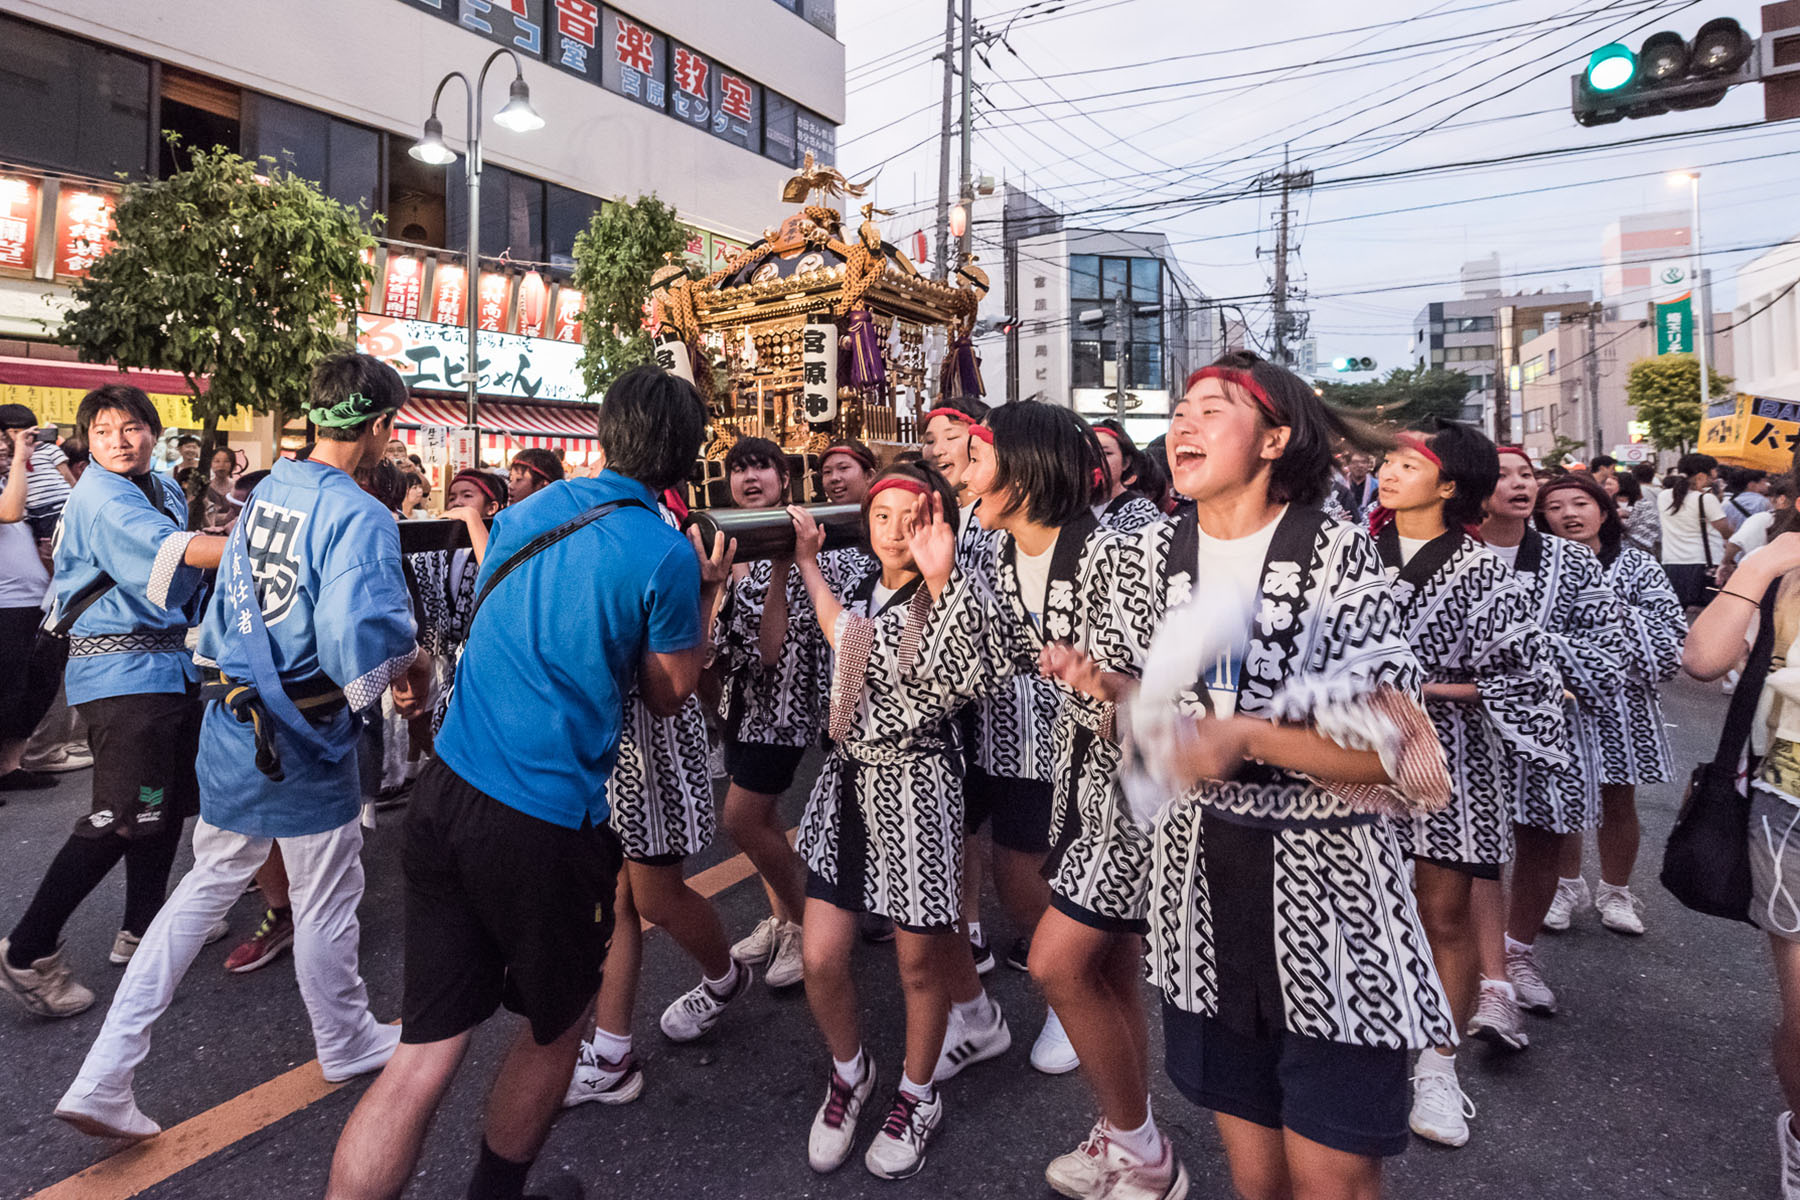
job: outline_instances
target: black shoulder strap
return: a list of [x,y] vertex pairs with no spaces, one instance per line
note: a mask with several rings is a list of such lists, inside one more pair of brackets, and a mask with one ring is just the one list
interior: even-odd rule
[[57,637],[68,637],[74,624],[83,613],[116,585],[115,580],[105,572],[101,572],[71,598],[68,608],[60,614],[54,625],[49,627],[48,632]]
[[487,596],[511,573],[526,561],[570,535],[618,509],[632,507],[648,510],[648,506],[634,499],[626,498],[593,506],[567,521],[539,535],[508,557],[487,580],[475,597],[465,628],[465,633],[472,632],[475,618]]
[[1749,653],[1731,700],[1713,764],[1716,770],[1736,772],[1739,758],[1748,739],[1765,680],[1771,664],[1775,631],[1775,601],[1783,579],[1779,577],[1770,583],[1759,604],[1760,618],[1757,636]]

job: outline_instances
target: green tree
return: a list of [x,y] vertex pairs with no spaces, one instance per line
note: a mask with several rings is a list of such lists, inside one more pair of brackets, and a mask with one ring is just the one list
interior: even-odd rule
[[1458,418],[1471,385],[1466,375],[1440,367],[1395,367],[1382,379],[1353,384],[1325,381],[1320,386],[1326,400],[1353,414],[1374,422],[1402,427],[1419,425],[1434,417]]
[[651,340],[643,328],[643,309],[653,274],[665,264],[665,256],[684,252],[690,233],[679,220],[674,208],[651,194],[630,202],[607,202],[575,240],[573,284],[582,294],[584,303],[582,372],[590,396],[599,396],[617,375],[651,359]]
[[247,409],[284,419],[304,409],[314,362],[341,345],[375,273],[362,254],[375,246],[360,212],[324,195],[316,185],[267,159],[255,163],[220,148],[191,151],[189,168],[158,181],[127,184],[116,208],[113,241],[74,289],[74,305],[57,335],[86,361],[176,372],[187,381],[193,410],[203,421],[201,469],[190,478],[191,493],[204,487],[219,420]]
[[[1635,361],[1629,368],[1626,384],[1628,402],[1647,425],[1651,442],[1659,449],[1685,450],[1698,440],[1701,418],[1699,361],[1694,354],[1667,354]],[[1709,369],[1710,393],[1713,398],[1729,397],[1733,378]]]
[[1552,468],[1559,467],[1570,458],[1585,451],[1587,445],[1585,441],[1558,434],[1555,438],[1551,447],[1544,456],[1544,464]]

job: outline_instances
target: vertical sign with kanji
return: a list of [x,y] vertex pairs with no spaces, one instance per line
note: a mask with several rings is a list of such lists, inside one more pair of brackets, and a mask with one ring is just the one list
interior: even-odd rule
[[463,266],[445,263],[438,266],[432,286],[429,319],[436,323],[450,325],[463,325],[466,320],[466,274]]
[[416,256],[390,253],[384,274],[382,313],[387,316],[414,320],[418,315],[424,271],[424,261]]
[[496,332],[504,332],[511,298],[512,278],[506,274],[498,272],[482,272],[479,281],[477,323],[479,329]]
[[59,196],[54,270],[57,276],[83,277],[104,251],[112,233],[114,201],[108,194],[64,187]]
[[673,50],[670,78],[671,114],[685,121],[704,128],[710,127],[717,87],[716,66],[709,58],[687,47],[677,44]]
[[801,332],[803,384],[803,409],[807,420],[815,424],[831,422],[838,416],[837,368],[838,364],[838,336],[834,319],[829,314],[813,313],[808,315]]
[[675,333],[662,333],[655,338],[653,346],[653,358],[657,365],[667,373],[690,383],[694,380],[692,361],[688,346]]
[[687,230],[688,237],[683,256],[684,262],[698,270],[701,275],[711,271],[707,236],[706,232],[691,227]]
[[750,80],[719,66],[715,71],[717,78],[715,105],[711,128],[714,134],[734,144],[756,152],[761,150],[762,88]]
[[669,47],[667,39],[617,11],[603,8],[600,31],[601,85],[607,89],[660,111],[667,109],[667,78]]
[[36,235],[39,205],[39,191],[35,180],[13,176],[0,176],[0,268],[33,271],[36,258]]
[[592,0],[551,0],[548,57],[553,64],[570,73],[598,82],[600,78],[599,34],[601,18],[601,7]]
[[525,276],[519,286],[515,333],[534,338],[542,336],[545,323],[549,315],[549,288],[542,275],[533,270]]
[[584,300],[581,292],[565,285],[557,293],[554,322],[551,337],[556,340],[580,343],[582,339],[582,327],[581,322]]
[[459,25],[534,59],[544,56],[545,0],[459,0]]
[[796,150],[802,157],[806,151],[811,151],[817,164],[824,165],[836,165],[836,127],[808,110],[798,109],[796,113],[795,132]]
[[728,266],[732,258],[746,250],[744,245],[716,235],[711,236],[711,263],[709,271],[716,271]]

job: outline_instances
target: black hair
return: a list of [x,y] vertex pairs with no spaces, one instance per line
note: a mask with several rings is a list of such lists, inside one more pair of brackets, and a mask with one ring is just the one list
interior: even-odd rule
[[1769,478],[1769,473],[1765,470],[1750,468],[1740,468],[1737,473],[1736,490],[1741,491],[1756,483],[1761,482]]
[[[1270,501],[1317,507],[1329,492],[1332,480],[1334,446],[1340,441],[1371,453],[1391,447],[1392,442],[1368,426],[1323,402],[1305,379],[1247,350],[1228,352],[1202,371],[1220,368],[1245,376],[1270,402],[1267,409],[1252,396],[1242,398],[1256,410],[1260,419],[1272,428],[1285,426],[1290,430],[1285,450],[1270,466],[1268,492]],[[1196,371],[1187,383],[1190,391],[1202,373]],[[1222,381],[1229,387],[1242,386],[1228,377]]]
[[541,480],[540,487],[551,482],[563,480],[566,475],[564,464],[548,449],[537,447],[529,447],[519,451],[513,458],[513,465],[523,465]]
[[789,464],[785,453],[779,445],[770,439],[759,437],[748,437],[740,439],[731,446],[724,460],[724,469],[727,476],[746,468],[773,467],[785,482],[789,474]]
[[1676,470],[1666,480],[1670,494],[1669,513],[1674,514],[1680,512],[1691,489],[1691,476],[1701,473],[1713,474],[1717,472],[1719,464],[1716,458],[1702,453],[1687,453],[1677,461]]
[[76,435],[63,439],[59,446],[72,467],[89,463],[90,455],[86,440]]
[[1641,462],[1631,465],[1630,474],[1641,484],[1654,483],[1656,471],[1655,465],[1647,462]]
[[1458,422],[1440,418],[1421,432],[1427,446],[1440,461],[1439,478],[1454,483],[1455,490],[1443,505],[1443,519],[1448,529],[1457,530],[1479,525],[1483,518],[1483,506],[1496,487],[1500,476],[1499,456],[1494,442],[1474,427]]
[[1794,498],[1797,493],[1796,481],[1793,475],[1787,474],[1771,476],[1768,495]]
[[392,416],[406,403],[407,390],[399,373],[387,363],[371,355],[345,350],[325,356],[315,367],[311,377],[310,408],[329,409],[344,404],[353,395],[363,396],[368,416],[353,426],[315,426],[318,440],[352,442],[362,437],[371,424]]
[[898,452],[895,457],[892,465],[901,465],[918,464],[924,461],[922,453],[914,448]]
[[1545,512],[1546,498],[1558,491],[1579,490],[1595,502],[1601,512],[1602,522],[1598,535],[1600,546],[1599,558],[1604,565],[1610,565],[1618,555],[1624,533],[1623,523],[1618,513],[1617,506],[1592,476],[1578,472],[1571,472],[1547,483],[1540,489],[1535,503],[1534,517],[1537,527],[1544,533],[1552,533]]
[[620,375],[609,388],[597,415],[597,431],[608,469],[640,482],[655,495],[679,484],[692,472],[705,433],[706,411],[693,385],[650,364],[643,364]]
[[1166,511],[1166,506],[1172,486],[1170,479],[1157,457],[1144,452],[1139,452],[1137,474],[1133,481],[1127,485],[1128,489],[1146,497],[1160,509]]
[[76,418],[77,435],[85,442],[90,442],[89,428],[93,420],[101,413],[107,411],[123,412],[129,417],[148,426],[153,435],[161,436],[163,427],[159,415],[146,394],[141,389],[123,384],[106,384],[87,393],[78,406]]
[[416,486],[429,491],[429,486],[425,478],[421,473],[410,470],[402,471],[403,489],[402,495],[404,499],[404,491]]
[[412,453],[407,456],[410,462],[421,472],[425,471],[425,467],[421,457],[417,453]]
[[496,507],[496,511],[505,507],[509,500],[508,482],[505,476],[489,470],[480,468],[467,468],[456,473],[446,490],[446,500],[450,488],[457,482],[465,479],[475,483]]
[[990,412],[985,423],[992,429],[996,469],[992,488],[1003,495],[1010,495],[1002,516],[1024,509],[1027,519],[1038,525],[1059,528],[1090,507],[1105,476],[1105,458],[1093,429],[1070,409],[1040,401],[1026,400],[998,406]]
[[1616,471],[1615,476],[1619,490],[1619,495],[1629,503],[1634,505],[1641,502],[1643,498],[1643,491],[1642,486],[1635,474],[1628,471]]
[[190,445],[199,446],[201,443],[201,439],[193,435],[181,435],[176,440],[175,444],[178,448]]
[[1118,482],[1129,489],[1142,474],[1142,453],[1119,420],[1109,417],[1092,422],[1095,431],[1104,429],[1114,436],[1119,446],[1122,464],[1121,470],[1122,478]]
[[368,463],[359,471],[357,480],[364,490],[391,511],[398,511],[405,495],[406,488],[400,469],[383,455]]
[[925,461],[897,462],[882,470],[871,480],[871,494],[862,501],[862,514],[864,545],[868,545],[869,518],[874,486],[882,480],[889,478],[903,478],[922,485],[938,496],[942,504],[945,519],[953,531],[958,531],[960,514],[955,490],[939,471]]
[[1594,457],[1589,465],[1591,470],[1597,475],[1604,469],[1616,469],[1618,464],[1617,459],[1610,455],[1602,454]]
[[832,441],[819,456],[820,462],[833,453],[841,453],[846,452],[863,466],[866,473],[879,469],[879,462],[876,456],[865,443],[855,438],[841,437]]
[[234,484],[234,488],[242,488],[247,495],[271,473],[268,469],[260,469],[255,471],[248,472],[238,478]]

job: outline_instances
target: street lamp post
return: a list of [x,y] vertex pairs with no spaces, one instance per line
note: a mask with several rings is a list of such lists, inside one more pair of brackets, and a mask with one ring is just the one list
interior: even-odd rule
[[1706,297],[1703,278],[1700,202],[1699,193],[1700,173],[1697,169],[1671,175],[1671,183],[1687,182],[1690,186],[1692,241],[1691,269],[1693,281],[1694,332],[1699,366],[1701,411],[1704,416],[1710,404],[1710,379]]
[[544,120],[531,105],[528,85],[524,82],[521,63],[512,50],[502,47],[488,57],[473,84],[463,72],[451,71],[438,82],[421,136],[408,153],[414,159],[432,165],[448,165],[456,156],[444,142],[443,127],[436,113],[443,89],[454,79],[462,82],[467,98],[465,171],[467,192],[467,225],[465,281],[466,349],[465,379],[468,426],[479,439],[478,412],[479,401],[478,330],[480,182],[483,160],[481,142],[481,97],[490,67],[503,56],[510,58],[515,71],[506,105],[494,117],[497,124],[520,133],[543,128]]

